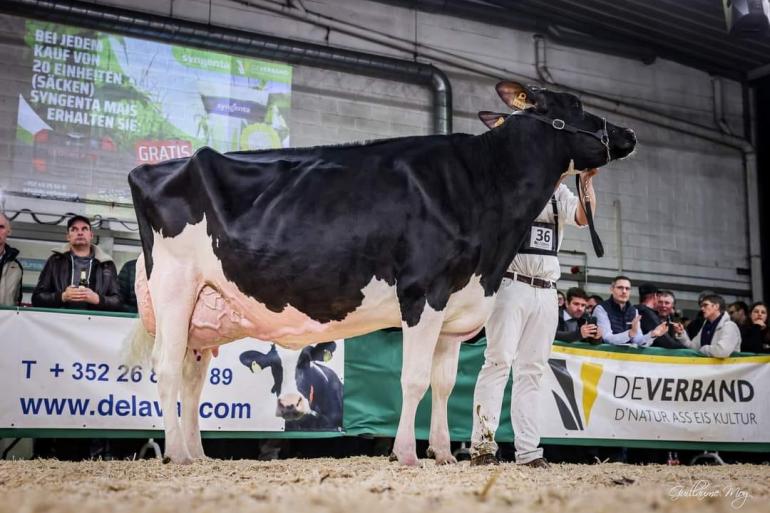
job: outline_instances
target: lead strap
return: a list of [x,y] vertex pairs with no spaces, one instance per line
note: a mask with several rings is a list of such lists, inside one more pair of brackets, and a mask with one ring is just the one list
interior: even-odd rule
[[584,208],[588,222],[592,244],[597,257],[604,257],[604,249],[600,238],[595,228],[593,216],[589,196],[583,192],[583,190],[579,175],[576,175],[576,185],[578,192],[579,201]]

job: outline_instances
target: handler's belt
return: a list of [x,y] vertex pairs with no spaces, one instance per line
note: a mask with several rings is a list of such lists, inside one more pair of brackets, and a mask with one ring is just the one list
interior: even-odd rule
[[503,277],[513,280],[528,284],[533,287],[547,289],[556,288],[557,286],[555,282],[534,277],[531,277],[514,272],[505,272]]
[[553,195],[550,202],[554,216],[553,223],[541,222],[534,222],[527,232],[518,251],[519,254],[532,254],[546,256],[558,256],[559,232],[559,218],[556,198]]

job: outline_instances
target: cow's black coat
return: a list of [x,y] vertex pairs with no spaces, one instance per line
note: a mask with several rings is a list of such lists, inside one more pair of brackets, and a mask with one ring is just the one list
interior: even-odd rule
[[[403,320],[410,326],[417,324],[426,302],[435,310],[443,310],[450,295],[463,288],[474,274],[479,275],[486,295],[494,294],[528,227],[548,200],[561,173],[572,158],[578,170],[606,164],[606,147],[587,135],[558,132],[544,123],[522,116],[512,116],[500,126],[482,135],[415,136],[350,145],[228,153],[223,155],[204,147],[192,157],[139,167],[130,173],[129,180],[139,223],[148,277],[152,270],[153,229],[168,237],[178,236],[185,227],[206,218],[214,252],[221,262],[225,274],[241,291],[279,313],[289,304],[319,322],[339,321],[360,306],[364,297],[361,291],[374,277],[396,285]],[[595,131],[602,127],[602,119],[583,112],[578,98],[570,94],[539,91],[536,95],[538,112],[563,119],[575,127]],[[633,134],[608,123],[612,158],[624,157],[633,149]]]

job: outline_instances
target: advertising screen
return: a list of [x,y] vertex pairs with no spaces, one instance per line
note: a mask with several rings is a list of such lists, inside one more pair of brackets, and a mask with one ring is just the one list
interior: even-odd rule
[[292,67],[283,64],[133,38],[69,26],[14,18],[24,25],[18,28],[19,62],[14,65],[17,118],[10,173],[0,185],[9,190],[46,197],[97,200],[124,203],[131,202],[126,176],[137,165],[190,156],[198,147],[209,146],[221,152],[282,147],[288,147]]

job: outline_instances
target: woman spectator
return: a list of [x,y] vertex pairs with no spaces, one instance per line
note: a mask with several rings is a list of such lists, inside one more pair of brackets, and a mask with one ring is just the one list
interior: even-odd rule
[[767,320],[768,316],[766,303],[758,302],[753,304],[750,310],[750,314],[751,324],[742,343],[741,348],[741,352],[770,353],[770,330],[767,325]]

